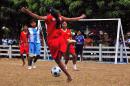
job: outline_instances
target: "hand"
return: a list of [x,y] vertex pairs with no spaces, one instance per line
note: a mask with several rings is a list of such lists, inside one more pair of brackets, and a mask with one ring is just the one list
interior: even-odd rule
[[28,42],[27,43],[26,41],[25,46],[28,46]]
[[44,43],[40,44],[43,46],[44,46]]
[[85,18],[87,16],[84,14],[83,13],[80,17],[80,19]]
[[67,39],[67,40],[69,44],[76,43],[76,41],[72,39]]
[[21,12],[26,13],[26,10],[28,10],[24,7],[23,6],[20,10]]

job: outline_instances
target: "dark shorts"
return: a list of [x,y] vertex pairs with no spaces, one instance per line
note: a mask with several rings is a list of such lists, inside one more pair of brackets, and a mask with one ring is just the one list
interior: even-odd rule
[[83,50],[83,45],[76,45],[76,52],[77,56],[78,54],[82,54]]

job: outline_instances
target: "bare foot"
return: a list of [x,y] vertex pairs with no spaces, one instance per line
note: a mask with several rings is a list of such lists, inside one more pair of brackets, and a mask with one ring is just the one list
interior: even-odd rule
[[23,62],[22,66],[26,65],[25,64],[25,62]]
[[79,69],[74,69],[74,71],[79,71]]
[[71,82],[72,80],[72,78],[70,77],[68,77],[67,82]]

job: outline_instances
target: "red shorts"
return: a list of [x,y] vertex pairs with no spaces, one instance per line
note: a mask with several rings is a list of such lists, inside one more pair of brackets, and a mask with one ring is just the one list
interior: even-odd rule
[[65,39],[61,36],[62,37],[51,38],[53,39],[48,39],[48,46],[50,50],[50,52],[52,56],[53,59],[60,58],[61,58],[62,54],[65,53],[66,53],[67,44],[66,43]]
[[23,53],[29,54],[29,48],[28,44],[23,43],[21,44],[20,45],[20,54],[25,54]]
[[75,54],[75,48],[73,44],[71,44],[69,50],[70,55],[71,54]]

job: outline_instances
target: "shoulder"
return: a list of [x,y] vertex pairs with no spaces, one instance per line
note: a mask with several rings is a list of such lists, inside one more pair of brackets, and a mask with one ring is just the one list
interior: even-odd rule
[[23,31],[19,32],[22,34],[23,34]]
[[[35,29],[33,27],[29,27],[28,30],[30,30]],[[36,28],[36,27],[35,26],[35,28]]]
[[47,22],[48,21],[52,19],[53,17],[53,16],[49,14],[50,15],[45,16],[47,17],[45,21]]

